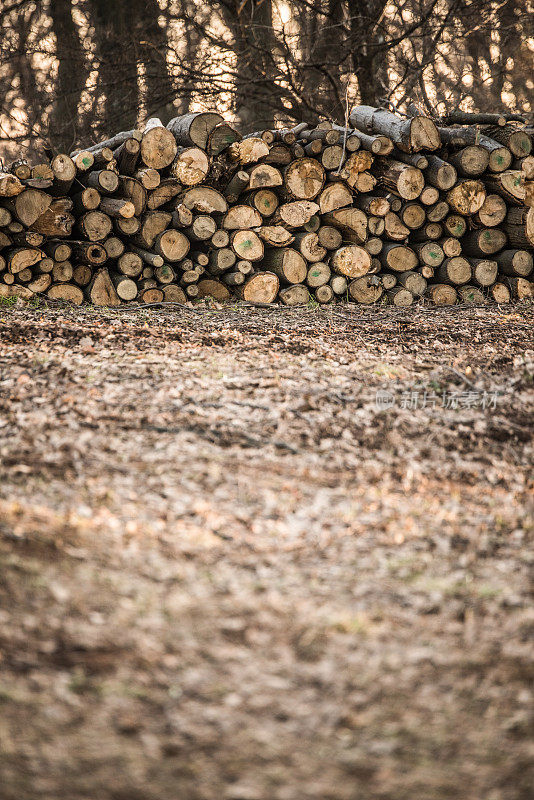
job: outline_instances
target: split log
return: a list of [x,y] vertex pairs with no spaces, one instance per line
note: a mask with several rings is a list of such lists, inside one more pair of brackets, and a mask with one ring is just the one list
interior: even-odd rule
[[326,248],[320,244],[318,234],[314,232],[303,232],[295,234],[294,243],[294,249],[298,250],[308,263],[312,264],[323,260],[327,252]]
[[60,283],[58,284],[53,284],[46,292],[48,298],[56,300],[61,300],[73,303],[78,306],[82,304],[84,298],[82,290],[78,286],[67,283]]
[[352,205],[352,195],[349,189],[341,183],[333,183],[326,186],[321,192],[318,198],[317,198],[321,214],[327,213],[337,209]]
[[[269,155],[270,151],[269,145],[262,138],[248,138],[238,142],[233,143],[227,150],[227,155],[232,162],[244,165],[255,163]],[[282,146],[278,148],[281,152],[285,150],[291,159],[291,152],[286,148]]]
[[52,201],[51,195],[37,189],[26,189],[12,197],[12,199],[3,201],[7,207],[25,227],[31,227],[37,220],[49,207]]
[[515,277],[513,278],[507,278],[506,282],[511,291],[512,298],[519,300],[530,299],[534,298],[534,283],[533,283],[526,279],[521,277]]
[[367,217],[361,210],[353,208],[341,208],[324,214],[322,218],[324,223],[340,230],[343,235],[345,240],[351,242],[358,244],[363,243],[367,237]]
[[51,202],[49,206],[35,221],[31,226],[31,230],[46,236],[55,237],[66,237],[70,236],[76,218],[70,213],[74,204],[70,198],[61,198]]
[[503,198],[496,194],[488,194],[485,199],[483,204],[478,212],[474,216],[473,221],[478,224],[484,227],[494,227],[501,224],[505,220],[507,211],[507,205]]
[[262,222],[262,216],[257,210],[247,205],[234,205],[223,216],[221,222],[221,227],[226,230],[245,230],[261,226]]
[[228,209],[228,202],[221,193],[210,187],[203,186],[190,188],[184,195],[182,201],[185,207],[193,211],[206,214],[219,213],[225,213]]
[[304,200],[285,203],[279,206],[274,215],[272,221],[273,224],[281,223],[290,228],[296,228],[304,226],[320,208],[317,203]]
[[283,185],[283,179],[280,170],[273,166],[268,164],[258,164],[249,170],[249,178],[248,189],[254,189],[271,188],[281,186]]

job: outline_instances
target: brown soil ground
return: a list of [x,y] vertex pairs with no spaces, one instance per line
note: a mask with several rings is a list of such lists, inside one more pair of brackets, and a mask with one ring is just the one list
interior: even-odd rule
[[[534,654],[532,448],[534,381],[534,306],[406,310],[341,307],[296,310],[229,307],[109,310],[17,307],[0,309],[0,795],[3,800],[524,800],[530,800],[534,783]],[[377,389],[391,392],[393,406],[377,407]]]

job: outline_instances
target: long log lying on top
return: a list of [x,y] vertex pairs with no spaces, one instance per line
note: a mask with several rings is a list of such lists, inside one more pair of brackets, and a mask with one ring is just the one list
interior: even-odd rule
[[425,150],[434,151],[440,147],[440,137],[437,127],[430,118],[421,116],[402,118],[384,109],[362,105],[353,108],[350,114],[350,123],[356,129],[368,134],[380,134],[388,137],[401,150],[405,152],[414,152]]

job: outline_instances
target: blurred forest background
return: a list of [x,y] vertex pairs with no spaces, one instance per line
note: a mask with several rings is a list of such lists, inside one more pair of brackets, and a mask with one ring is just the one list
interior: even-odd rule
[[374,105],[392,104],[401,111],[411,101],[436,114],[452,108],[492,111],[504,108],[529,114],[534,106],[534,3],[530,0],[226,0],[211,2],[188,0],[5,0],[0,5],[0,156],[7,158],[49,145],[55,150],[69,151],[78,143],[88,144],[119,130],[131,128],[150,116],[160,116],[164,122],[178,114],[213,107],[239,122],[244,130],[322,118],[343,120],[346,100]]

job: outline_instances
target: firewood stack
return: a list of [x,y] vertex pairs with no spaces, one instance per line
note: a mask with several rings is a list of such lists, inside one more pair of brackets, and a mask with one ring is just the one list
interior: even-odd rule
[[281,302],[288,305],[345,300],[365,304],[384,302],[406,307],[421,296],[438,305],[492,300],[502,303],[533,296],[534,206],[534,157],[531,153],[534,130],[512,115],[455,113],[436,121],[413,110],[410,117],[360,105],[352,110],[349,129],[325,121],[314,127],[302,123],[291,129],[264,130],[243,137],[216,112],[191,113],[171,120],[166,127],[157,119],[148,120],[143,131],[131,130],[71,155],[61,154],[34,166],[20,159],[0,174],[0,297],[31,297],[36,294],[81,304],[84,299],[97,305],[116,306],[129,301],[146,303],[179,302],[209,296],[222,301],[234,296],[255,303]]

